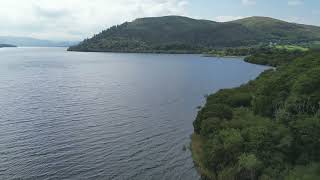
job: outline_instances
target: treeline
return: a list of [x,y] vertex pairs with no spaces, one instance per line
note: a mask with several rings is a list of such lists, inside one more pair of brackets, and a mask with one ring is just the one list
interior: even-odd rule
[[97,52],[119,52],[138,53],[136,52],[143,53],[170,53],[189,54],[193,54],[197,53],[200,54],[205,51],[209,51],[207,49],[202,47],[190,45],[179,43],[175,43],[155,45],[151,45],[145,42],[137,40],[132,39],[118,38],[113,38],[103,41],[98,41],[93,43],[94,39],[92,40],[85,40],[78,45],[77,46],[73,46],[68,49],[70,51],[74,51]]
[[223,57],[228,56],[246,56],[257,53],[258,52],[260,48],[254,47],[240,47],[238,48],[228,48],[218,49],[214,49],[208,52],[207,55],[212,56],[219,56]]
[[241,180],[270,179],[305,179],[312,180],[320,179],[320,56],[320,52],[310,51],[303,53],[293,52],[289,55],[279,51],[265,53],[273,57],[256,54],[250,57],[250,61],[254,59],[261,64],[277,65],[277,69],[270,69],[261,74],[257,79],[237,88],[222,90],[208,97],[205,105],[199,112],[194,124],[195,133],[193,137],[192,147],[194,156],[204,179],[237,179]]
[[[246,57],[245,61],[252,63],[266,65],[270,65],[274,66],[279,65],[272,62],[267,62],[265,61],[271,58],[278,61],[284,62],[284,59],[291,59],[304,54],[305,50],[300,50],[303,49],[308,49],[295,45],[298,48],[294,49],[288,49],[284,48],[288,45],[279,46],[275,45],[260,44],[260,45],[249,47],[226,48],[218,49],[213,49],[205,53],[209,56],[219,56],[223,57],[228,56],[242,56]],[[267,64],[270,63],[272,64]]]
[[276,66],[283,65],[289,63],[293,61],[293,59],[304,56],[304,55],[308,53],[306,51],[296,50],[291,50],[272,48],[259,48],[255,50],[250,52],[246,58],[244,59],[245,61],[250,63],[263,65]]

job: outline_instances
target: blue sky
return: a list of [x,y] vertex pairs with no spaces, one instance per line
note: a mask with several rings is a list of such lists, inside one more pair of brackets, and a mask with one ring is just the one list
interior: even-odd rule
[[227,21],[252,16],[266,16],[299,23],[316,25],[320,26],[320,0],[0,0],[0,24],[2,25],[0,29],[0,36],[23,36],[54,40],[81,40],[101,31],[111,26],[142,17],[173,15],[178,15],[187,16],[200,19],[205,19],[217,21]]
[[316,25],[320,25],[320,0],[222,0],[190,0],[189,3],[188,10],[192,16],[197,16],[202,17],[206,19],[217,19],[217,17],[225,17],[225,19],[235,17],[261,16],[266,16],[301,23],[311,24]]

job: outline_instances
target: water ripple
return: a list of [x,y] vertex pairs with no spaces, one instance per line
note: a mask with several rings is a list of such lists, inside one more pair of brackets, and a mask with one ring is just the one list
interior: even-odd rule
[[190,144],[190,136],[193,131],[192,123],[197,111],[194,107],[203,104],[203,95],[224,88],[237,86],[255,77],[266,68],[245,63],[241,61],[215,61],[195,55],[158,55],[66,52],[60,48],[19,48],[10,50],[0,50],[0,179],[41,179],[45,180],[60,179],[114,179],[118,180],[165,179],[177,179],[186,180],[199,178],[194,166],[190,150],[183,150],[183,146]]

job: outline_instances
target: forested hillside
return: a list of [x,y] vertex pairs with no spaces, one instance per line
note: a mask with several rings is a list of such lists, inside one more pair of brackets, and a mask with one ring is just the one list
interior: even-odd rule
[[320,40],[320,27],[296,24],[265,17],[253,17],[240,20],[222,23],[206,20],[199,20],[178,16],[166,16],[162,17],[143,18],[121,24],[105,30],[91,38],[85,40],[78,45],[69,48],[70,51],[101,51],[106,52],[110,51],[115,52],[158,52],[193,53],[206,52],[213,48],[248,46],[263,44],[274,43],[303,43],[313,41]]

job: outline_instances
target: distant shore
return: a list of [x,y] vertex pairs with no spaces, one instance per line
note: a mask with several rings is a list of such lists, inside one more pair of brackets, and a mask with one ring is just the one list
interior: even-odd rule
[[0,48],[11,47],[17,47],[17,46],[9,44],[0,44]]
[[203,57],[209,57],[224,58],[244,58],[248,56],[225,56],[215,55],[207,54],[203,54]]

